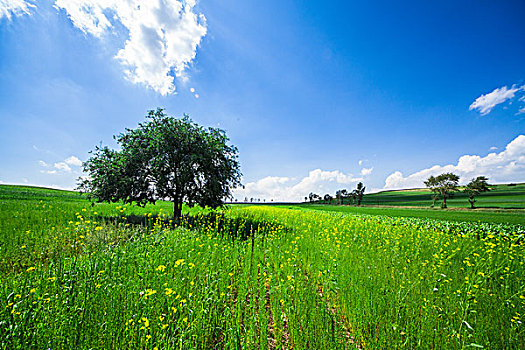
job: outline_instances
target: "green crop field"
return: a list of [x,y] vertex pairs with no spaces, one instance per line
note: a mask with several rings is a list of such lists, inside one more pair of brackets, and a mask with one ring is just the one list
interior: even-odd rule
[[187,210],[179,227],[170,222],[171,202],[140,208],[118,204],[92,205],[77,193],[16,186],[0,186],[0,347],[7,349],[47,348],[70,349],[138,349],[285,349],[476,348],[499,349],[525,348],[523,325],[525,310],[525,227],[517,224],[439,221],[423,218],[406,218],[261,206],[232,207],[221,211]]
[[[518,184],[511,184],[495,185],[491,186],[491,191],[476,196],[476,207],[481,208],[510,208],[525,209],[525,182]],[[432,205],[431,192],[425,189],[416,189],[412,190],[385,191],[371,194],[365,194],[362,203],[364,205],[401,206],[408,206],[429,207]],[[470,208],[467,195],[461,191],[455,193],[453,198],[447,200],[447,206],[454,208]],[[437,200],[435,205],[439,207],[441,201]]]
[[300,205],[288,205],[283,207],[298,209],[308,209],[332,212],[339,212],[356,214],[381,215],[400,217],[426,218],[430,219],[454,221],[464,221],[498,223],[509,223],[525,225],[525,210],[522,209],[516,210],[507,209],[503,210],[476,210],[440,209],[420,208],[416,207],[412,208],[405,208],[373,206],[358,206],[336,205],[302,204]]

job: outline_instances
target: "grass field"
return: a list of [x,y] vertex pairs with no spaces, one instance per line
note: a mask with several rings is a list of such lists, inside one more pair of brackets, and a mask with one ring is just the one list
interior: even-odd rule
[[444,348],[524,348],[525,278],[524,226],[508,224],[435,221],[427,219],[363,215],[259,206],[237,207],[217,212],[188,211],[181,225],[175,228],[169,218],[170,202],[144,208],[108,204],[92,206],[75,193],[0,185],[0,274],[0,346],[7,349],[44,348],[95,348],[194,349],[198,348],[253,349]]
[[508,209],[502,210],[466,210],[448,209],[448,210],[424,208],[408,208],[386,207],[362,206],[358,207],[354,206],[303,204],[299,205],[290,205],[282,207],[301,209],[309,209],[322,211],[374,215],[383,215],[397,217],[405,217],[424,218],[453,221],[465,221],[499,223],[509,223],[525,225],[525,210],[512,210]]
[[[525,182],[518,184],[513,184],[495,185],[491,186],[492,190],[476,197],[476,207],[481,208],[518,208],[525,209]],[[416,189],[412,190],[386,191],[372,194],[365,194],[362,203],[364,205],[404,206],[410,206],[429,207],[432,205],[431,192],[425,189]],[[452,208],[470,208],[467,195],[461,192],[456,192],[453,198],[447,200],[447,205]],[[440,207],[440,202],[436,200],[436,206]]]

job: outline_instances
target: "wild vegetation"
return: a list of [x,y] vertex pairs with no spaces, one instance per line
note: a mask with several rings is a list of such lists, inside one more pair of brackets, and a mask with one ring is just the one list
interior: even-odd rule
[[460,348],[469,347],[502,348],[522,348],[525,343],[522,321],[525,310],[524,226],[505,224],[451,223],[431,220],[360,215],[268,207],[234,207],[221,211],[187,210],[179,226],[172,222],[171,204],[163,202],[141,208],[116,203],[91,205],[72,192],[0,186],[2,276],[0,290],[0,340],[2,348],[232,348],[302,349],[321,348]]

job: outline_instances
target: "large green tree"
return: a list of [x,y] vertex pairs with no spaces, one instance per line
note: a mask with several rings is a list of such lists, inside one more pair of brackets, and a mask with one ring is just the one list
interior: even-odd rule
[[114,137],[120,146],[120,150],[114,150],[107,147],[96,147],[91,157],[82,165],[88,176],[79,182],[79,189],[98,202],[116,202],[121,200],[127,203],[135,203],[141,206],[163,199],[168,199],[174,203],[174,218],[180,218],[184,201],[190,206],[197,204],[201,206],[218,207],[222,205],[224,199],[231,197],[231,190],[240,184],[241,175],[237,148],[228,144],[229,140],[224,131],[216,128],[205,128],[196,124],[186,115],[180,119],[167,116],[162,109],[149,111],[146,120],[135,129],[127,129],[122,133]]
[[480,176],[476,178],[471,180],[466,186],[464,191],[468,196],[468,200],[471,206],[471,209],[475,209],[475,201],[476,203],[475,197],[481,193],[486,192],[490,190],[490,188],[487,182],[489,179],[484,176]]
[[[447,208],[446,199],[452,197],[454,192],[458,191],[459,176],[455,174],[451,173],[445,173],[437,176],[430,176],[424,183],[433,193],[435,195],[440,195],[443,199],[442,208]],[[435,197],[433,196],[433,197],[435,201]]]

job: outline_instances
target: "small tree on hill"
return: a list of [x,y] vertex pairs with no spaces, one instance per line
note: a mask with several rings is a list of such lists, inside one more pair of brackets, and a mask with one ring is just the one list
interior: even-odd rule
[[336,195],[337,203],[338,204],[342,205],[343,203],[344,198],[347,196],[347,190],[345,189],[341,190],[336,191]]
[[435,194],[440,195],[443,199],[442,208],[447,208],[446,199],[452,197],[454,192],[458,191],[459,176],[455,174],[451,173],[445,173],[437,176],[438,177],[431,176],[423,183]]
[[434,208],[435,206],[436,201],[439,199],[439,193],[435,192],[432,192],[431,199],[432,197],[432,203],[431,207]]
[[146,122],[140,123],[138,129],[129,129],[114,138],[122,149],[118,151],[107,148],[96,147],[92,157],[82,165],[88,176],[79,182],[79,189],[97,201],[135,203],[140,206],[162,199],[170,199],[174,205],[174,216],[177,220],[181,217],[182,206],[185,201],[190,207],[196,204],[215,208],[222,205],[224,199],[231,197],[231,190],[240,184],[240,166],[237,160],[237,149],[227,144],[229,140],[222,130],[214,128],[204,128],[194,123],[185,115],[181,120],[166,116],[162,109],[149,111]]
[[355,195],[355,197],[357,201],[357,206],[359,206],[360,205],[363,198],[366,187],[361,183],[363,182],[359,182],[357,185],[357,189],[355,191],[354,189]]
[[476,202],[475,198],[473,198],[481,193],[486,192],[490,190],[488,183],[487,184],[488,179],[484,176],[480,176],[476,178],[471,180],[467,185],[464,190],[464,191],[468,196],[468,200],[471,206],[471,209],[475,209],[474,203]]

